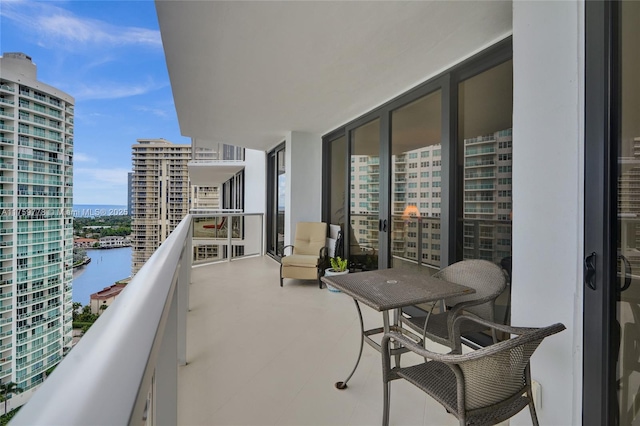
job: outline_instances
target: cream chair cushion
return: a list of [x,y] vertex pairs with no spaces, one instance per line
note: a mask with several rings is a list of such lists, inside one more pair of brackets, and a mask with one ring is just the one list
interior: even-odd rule
[[293,244],[292,255],[281,257],[280,280],[281,287],[283,278],[308,279],[318,279],[320,287],[318,264],[320,260],[320,250],[325,247],[327,228],[327,224],[320,222],[299,222],[297,225]]
[[325,246],[327,227],[326,223],[318,222],[299,222],[296,227],[293,252],[294,255],[309,255],[317,257],[319,256],[320,249]]

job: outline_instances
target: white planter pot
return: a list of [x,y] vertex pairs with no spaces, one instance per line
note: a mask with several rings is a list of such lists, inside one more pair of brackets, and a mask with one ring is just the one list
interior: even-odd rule
[[[332,268],[329,268],[325,270],[325,276],[331,276],[344,275],[349,273],[349,270],[342,271],[338,272],[336,271]],[[334,293],[340,292],[340,290],[327,284],[327,289],[332,292],[336,292]]]

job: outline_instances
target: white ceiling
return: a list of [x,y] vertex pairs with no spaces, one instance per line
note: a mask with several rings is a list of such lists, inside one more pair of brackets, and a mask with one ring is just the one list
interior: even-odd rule
[[351,120],[435,75],[511,33],[512,6],[510,1],[427,1],[420,2],[316,1],[225,1],[155,0],[168,69],[182,134],[186,136],[262,150],[268,149],[283,141],[289,130],[324,134]]

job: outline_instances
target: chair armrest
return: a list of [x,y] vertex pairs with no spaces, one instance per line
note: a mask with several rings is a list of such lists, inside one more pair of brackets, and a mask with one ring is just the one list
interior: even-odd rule
[[533,327],[515,327],[497,323],[492,322],[479,317],[467,314],[460,314],[453,322],[453,330],[458,332],[457,334],[459,335],[460,324],[464,321],[470,321],[487,326],[489,328],[504,332],[510,334],[519,335],[538,329]]
[[[518,336],[540,330],[540,328],[530,327],[514,327],[496,323],[474,316],[467,314],[461,314],[453,322],[452,329],[451,329],[455,348],[453,352],[460,353],[461,349],[461,336],[460,329],[462,321],[470,321],[484,325],[488,328],[503,332],[512,335]],[[565,329],[564,325],[558,323],[547,328],[557,328],[557,332]],[[507,342],[505,341],[480,349],[480,351]]]
[[329,267],[330,267],[329,253],[329,249],[326,245],[319,250],[319,254],[318,267],[323,271]]
[[466,308],[483,304],[495,300],[497,296],[485,296],[487,297],[461,302],[455,305],[449,309],[449,315],[447,319],[447,325],[450,332],[452,329],[454,320],[460,316]]
[[418,343],[399,332],[391,331],[383,335],[381,344],[382,348],[383,358],[386,356],[390,362],[390,353],[389,348],[391,339],[399,343],[404,347],[413,352],[425,358],[438,361],[442,361],[451,354],[436,353],[425,348]]
[[[502,350],[520,345],[519,339],[510,339],[464,354],[456,353],[455,350],[449,353],[443,354],[430,351],[400,333],[394,332],[389,332],[384,334],[382,339],[383,371],[390,363],[390,353],[389,351],[390,339],[392,339],[409,350],[425,358],[449,364],[458,364],[462,362],[474,360],[498,352]],[[546,337],[562,331],[567,328],[561,323],[557,323],[544,328],[526,327],[513,327],[494,323],[478,318],[465,315],[460,315],[454,323],[454,329],[458,331],[455,337],[459,340],[459,333],[460,323],[465,320],[469,320],[474,321],[507,333],[518,335],[526,335],[527,341],[537,340],[541,340]]]
[[284,246],[282,250],[281,257],[285,257],[286,256],[285,254],[285,250],[290,247],[293,249],[294,247],[294,245],[288,245]]

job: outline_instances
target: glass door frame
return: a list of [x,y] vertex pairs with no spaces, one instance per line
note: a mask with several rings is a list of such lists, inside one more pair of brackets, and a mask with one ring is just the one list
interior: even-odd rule
[[[388,114],[384,114],[380,110],[366,115],[350,123],[345,128],[345,134],[347,138],[347,165],[349,173],[347,175],[346,218],[345,227],[351,226],[351,191],[350,187],[351,183],[351,161],[352,149],[354,142],[354,131],[360,127],[372,122],[376,120],[380,120],[379,131],[379,146],[378,150],[380,162],[379,167],[379,177],[387,177],[389,168],[388,161],[382,160],[389,156],[389,152],[388,143],[385,144],[385,134],[389,135],[389,121]],[[387,219],[387,224],[390,224],[390,220],[389,183],[387,179],[380,179],[379,184],[379,204],[378,216],[379,222],[378,245],[378,269],[384,269],[388,268],[389,242],[389,233],[382,230],[382,222]],[[344,232],[344,241],[345,257],[350,258],[351,240],[350,242],[351,232]]]
[[266,253],[270,256],[279,260],[281,256],[277,253],[278,233],[277,227],[278,213],[278,166],[277,161],[279,152],[286,150],[286,144],[283,142],[267,153],[267,168],[266,191],[267,197],[266,204]]
[[[617,356],[616,321],[617,250],[615,246],[617,223],[617,167],[620,109],[619,104],[620,92],[618,68],[618,23],[619,3],[611,1],[587,1],[585,5],[585,185],[584,249],[585,269],[583,319],[583,368],[582,401],[583,424],[617,424],[617,389],[615,385]],[[592,262],[593,279],[589,281],[587,265]]]
[[[445,74],[423,84],[409,92],[397,97],[376,109],[351,122],[344,127],[344,132],[339,135],[347,135],[347,158],[351,159],[353,140],[353,131],[359,127],[378,119],[380,120],[380,142],[379,153],[380,159],[379,172],[380,178],[379,216],[378,269],[390,268],[392,213],[392,175],[391,171],[392,153],[392,122],[391,118],[393,112],[426,96],[440,90],[442,102],[441,106],[442,186],[441,228],[448,230],[448,238],[442,238],[441,245],[441,262],[451,263],[455,257],[455,226],[450,226],[451,212],[455,212],[456,198],[452,191],[455,187],[457,178],[455,173],[456,155],[456,145],[448,142],[457,136],[457,103],[450,101],[451,81],[449,74]],[[348,213],[346,223],[350,223],[350,179],[347,178],[347,194],[345,207]],[[348,232],[345,238],[345,251],[350,247]],[[385,220],[387,225],[386,231],[382,231]],[[350,177],[350,161],[347,165]],[[335,136],[327,141],[339,137]]]
[[[323,136],[323,165],[329,164],[329,143],[343,135],[347,135],[347,159],[351,157],[352,130],[376,119],[380,118],[380,176],[385,178],[380,181],[380,218],[391,224],[391,151],[391,116],[392,112],[420,98],[441,89],[442,107],[441,114],[442,126],[441,131],[442,161],[441,214],[441,265],[445,266],[461,259],[461,254],[456,245],[462,234],[462,223],[457,223],[457,219],[461,217],[462,202],[457,199],[460,191],[459,186],[463,184],[456,173],[457,161],[458,125],[458,84],[461,82],[513,58],[512,40],[509,36],[476,55],[383,104],[367,113]],[[387,232],[379,243],[381,249],[378,264],[378,268],[388,268],[391,249],[391,233]],[[323,190],[323,220],[327,222],[330,217],[328,210],[329,190]],[[345,210],[349,213],[350,201],[350,178],[346,182]],[[323,187],[328,189],[329,181],[328,167],[323,167]],[[349,246],[349,235],[345,235],[345,256]],[[346,166],[350,176],[350,164],[348,160]],[[345,223],[350,223],[350,218],[347,213]]]
[[[455,229],[451,225],[452,217],[451,213],[455,212],[456,199],[454,190],[457,178],[455,173],[456,155],[456,145],[453,141],[457,134],[457,113],[453,113],[452,107],[457,108],[457,104],[451,103],[451,93],[452,87],[450,74],[446,74],[429,81],[409,93],[393,100],[386,105],[386,114],[388,118],[387,143],[386,155],[388,192],[387,191],[389,214],[387,218],[390,225],[392,221],[391,201],[393,196],[391,192],[392,186],[391,164],[392,158],[392,113],[420,99],[439,91],[441,92],[441,159],[442,163],[441,184],[441,215],[440,220],[441,232],[448,232],[440,239],[441,251],[441,265],[453,264],[455,244]],[[389,255],[391,251],[391,234],[388,233],[387,247]],[[418,256],[417,263],[422,264],[421,256]],[[417,232],[422,233],[421,227]]]
[[[344,128],[341,128],[336,131],[323,137],[323,152],[322,150],[323,165],[327,165],[327,166],[322,175],[322,221],[328,224],[331,224],[331,205],[332,189],[331,174],[333,173],[330,166],[331,162],[332,143],[345,136]],[[345,158],[345,177],[349,177],[349,165]],[[348,179],[345,179],[345,194],[349,194],[349,184]],[[348,195],[346,195],[344,208],[346,209],[348,201]]]

